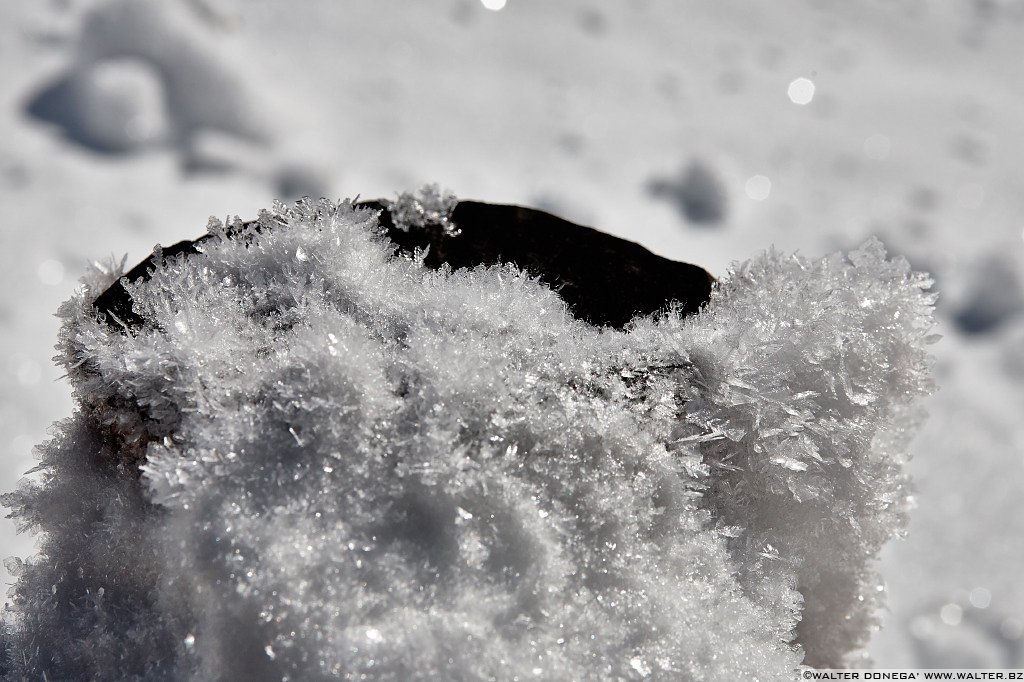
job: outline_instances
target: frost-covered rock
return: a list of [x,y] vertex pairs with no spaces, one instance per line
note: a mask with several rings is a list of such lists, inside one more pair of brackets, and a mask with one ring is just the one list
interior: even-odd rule
[[43,447],[39,476],[4,498],[23,527],[44,533],[38,556],[18,566],[8,621],[11,675],[63,679],[685,679],[790,678],[796,666],[858,663],[882,596],[871,558],[903,525],[908,490],[900,468],[914,399],[930,390],[925,351],[933,308],[927,280],[871,242],[851,255],[813,261],[768,252],[723,277],[702,313],[687,318],[675,313],[637,319],[623,330],[593,327],[570,316],[555,291],[509,266],[431,270],[415,258],[399,257],[381,233],[377,212],[324,202],[266,212],[252,226],[214,224],[201,253],[171,257],[129,290],[144,326],[127,332],[99,317],[91,303],[121,272],[94,272],[64,308],[59,360],[67,368],[80,408]]

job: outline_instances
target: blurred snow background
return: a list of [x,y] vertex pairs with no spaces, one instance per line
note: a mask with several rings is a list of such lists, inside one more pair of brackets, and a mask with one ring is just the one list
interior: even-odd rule
[[[251,217],[273,200],[309,195],[380,197],[435,181],[466,198],[528,204],[642,243],[662,255],[703,265],[715,273],[772,245],[813,256],[856,245],[872,234],[936,277],[940,298],[936,373],[942,389],[929,405],[932,419],[915,445],[912,469],[919,492],[907,539],[891,544],[881,559],[891,610],[872,647],[878,666],[1024,667],[1024,354],[1024,49],[1024,0],[863,0],[787,0],[779,2],[636,0],[603,3],[563,0],[309,1],[300,5],[236,0],[114,1],[54,0],[0,4],[0,284],[0,489],[9,490],[34,463],[32,451],[52,423],[73,410],[68,390],[50,361],[57,325],[52,313],[70,293],[86,262],[124,254],[133,265],[154,247],[201,234],[210,215]],[[0,528],[0,555],[27,554],[33,545],[6,520]]]

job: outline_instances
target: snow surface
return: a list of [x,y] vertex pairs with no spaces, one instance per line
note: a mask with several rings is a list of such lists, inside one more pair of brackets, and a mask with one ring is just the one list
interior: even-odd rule
[[[1011,0],[968,2],[790,0],[767,4],[638,0],[611,4],[514,0],[495,12],[473,1],[307,3],[304,8],[236,0],[184,0],[159,4],[57,0],[0,5],[0,180],[4,298],[0,302],[2,489],[13,490],[51,422],[71,414],[70,392],[49,360],[58,325],[49,313],[71,294],[85,262],[125,253],[133,264],[148,254],[154,243],[196,237],[210,214],[251,216],[274,199],[310,195],[382,197],[427,182],[440,182],[468,198],[532,204],[641,242],[658,253],[704,265],[715,273],[771,245],[812,255],[851,248],[872,233],[938,279],[941,342],[935,348],[940,392],[927,404],[931,416],[909,464],[918,492],[906,540],[889,544],[881,562],[891,613],[871,648],[878,665],[1021,665],[1024,660],[1024,511],[1019,499],[1024,483],[1022,260],[1024,197],[1021,193],[1024,4]],[[686,216],[686,170],[696,163],[718,178],[725,204],[719,222],[692,224]],[[75,116],[32,113],[43,95],[70,93]],[[804,107],[789,101],[788,85],[800,77],[815,83],[813,99]],[[33,544],[9,525],[0,536],[9,553],[25,556]],[[768,195],[744,193],[754,176],[770,180]],[[81,132],[117,143],[106,150]],[[122,53],[103,53],[106,40]]]
[[[11,624],[14,676],[138,679],[515,679],[733,679],[752,676],[789,680],[800,663],[833,668],[861,663],[882,591],[869,561],[904,524],[908,490],[901,466],[916,419],[913,404],[932,387],[925,347],[932,339],[931,279],[886,256],[877,239],[851,254],[813,262],[772,252],[725,276],[699,315],[638,318],[624,332],[575,321],[555,292],[509,266],[432,271],[419,260],[396,256],[373,212],[323,200],[262,213],[257,225],[213,223],[199,255],[167,258],[148,280],[128,288],[145,326],[131,333],[97,315],[91,301],[122,273],[98,270],[62,311],[61,352],[80,409],[44,447],[40,479],[4,499],[24,527],[45,533],[39,558],[17,565]],[[435,193],[399,201],[392,214],[420,223],[454,205]]]

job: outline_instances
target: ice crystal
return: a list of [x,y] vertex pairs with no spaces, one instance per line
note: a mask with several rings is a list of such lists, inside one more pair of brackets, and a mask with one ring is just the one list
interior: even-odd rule
[[[43,447],[42,474],[4,498],[23,527],[44,532],[38,556],[20,565],[7,623],[10,675],[52,679],[519,679],[789,680],[802,661],[815,665],[853,663],[874,624],[879,594],[869,560],[903,524],[908,486],[900,470],[914,399],[929,390],[925,346],[932,317],[928,281],[872,241],[851,255],[812,261],[770,253],[733,268],[700,315],[641,318],[624,330],[600,329],[571,318],[555,292],[510,266],[435,271],[395,254],[370,210],[308,201],[267,213],[244,235],[213,229],[200,254],[166,258],[147,281],[128,285],[143,327],[130,333],[98,317],[90,303],[121,271],[91,274],[77,297],[63,306],[59,360],[72,380],[79,408]],[[420,200],[413,213],[435,220],[446,204]]]
[[421,228],[431,225],[439,227],[449,234],[458,235],[457,226],[451,221],[451,215],[458,202],[456,197],[449,192],[442,192],[437,185],[426,185],[418,193],[402,193],[389,207],[395,226],[406,232],[411,228]]

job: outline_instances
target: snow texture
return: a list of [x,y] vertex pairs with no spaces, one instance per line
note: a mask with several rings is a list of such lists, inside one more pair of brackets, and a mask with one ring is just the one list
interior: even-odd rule
[[94,271],[60,312],[64,322],[58,349],[80,407],[44,445],[38,475],[4,498],[22,527],[44,533],[37,556],[9,567],[17,579],[7,620],[10,676],[55,679],[679,679],[732,680],[747,675],[788,681],[797,666],[859,664],[884,594],[871,564],[881,545],[903,527],[909,489],[901,468],[916,399],[930,390],[927,354],[932,305],[928,279],[872,241],[852,253],[813,261],[772,252],[731,269],[700,314],[684,319],[674,312],[636,320],[624,331],[592,327],[571,317],[555,292],[509,266],[438,272],[393,252],[372,211],[308,200],[262,213],[256,224],[211,222],[201,255],[165,259],[148,281],[129,285],[145,328],[128,333],[101,320],[90,303],[122,270]]

